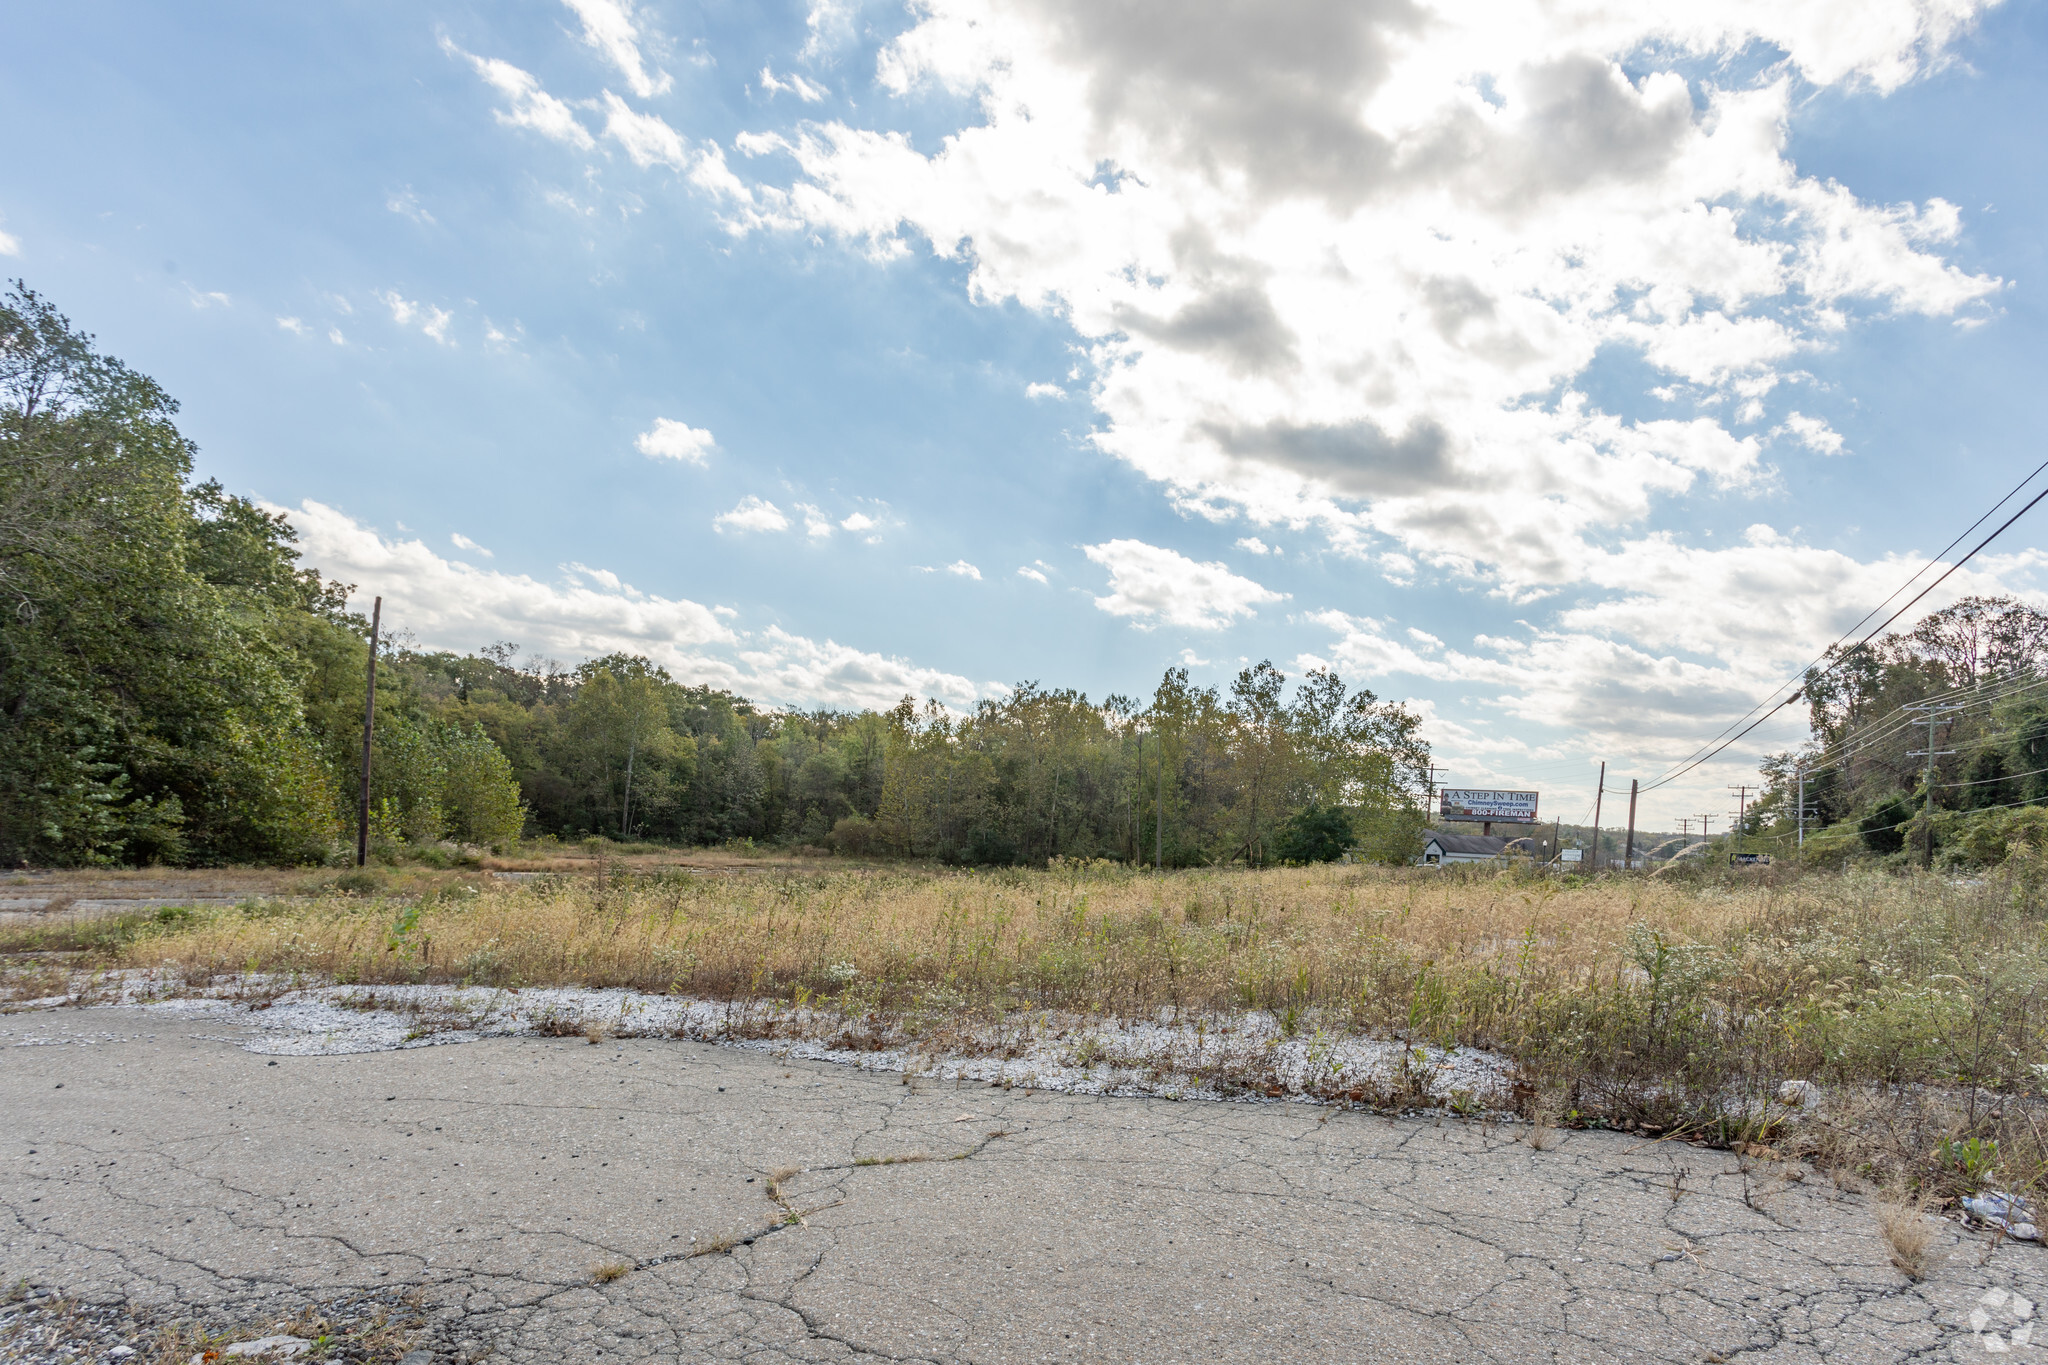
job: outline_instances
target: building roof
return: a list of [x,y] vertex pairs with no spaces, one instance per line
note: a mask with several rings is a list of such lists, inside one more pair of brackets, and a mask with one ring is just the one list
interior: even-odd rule
[[1443,853],[1452,853],[1485,856],[1498,856],[1505,850],[1508,840],[1497,836],[1448,834],[1428,830],[1425,834],[1425,843],[1435,843]]

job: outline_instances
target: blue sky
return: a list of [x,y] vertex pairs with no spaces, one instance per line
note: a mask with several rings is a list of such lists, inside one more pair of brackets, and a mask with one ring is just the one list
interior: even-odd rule
[[[1653,777],[1816,651],[2039,460],[2045,19],[2040,5],[1943,6],[1645,6],[1626,22],[1505,6],[1471,28],[1408,29],[1359,5],[1278,4],[1248,27],[1227,7],[1148,12],[991,3],[741,6],[599,0],[469,4],[303,6],[72,4],[13,15],[0,61],[0,116],[28,147],[0,182],[0,261],[180,398],[203,474],[295,512],[313,564],[375,592],[422,644],[465,649],[506,637],[565,661],[623,646],[770,701],[868,705],[912,689],[963,704],[1018,679],[1142,694],[1173,661],[1220,685],[1246,660],[1315,664],[1422,706],[1453,782],[1542,786],[1548,812],[1576,817],[1600,757],[1621,777]],[[1646,821],[1713,808],[1771,738],[1661,792]],[[2036,593],[2036,560],[2025,524],[1958,589]],[[642,453],[661,419],[710,436],[695,460]]]

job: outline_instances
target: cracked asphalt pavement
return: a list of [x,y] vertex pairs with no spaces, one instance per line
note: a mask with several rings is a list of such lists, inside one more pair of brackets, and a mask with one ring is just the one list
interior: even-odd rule
[[93,1301],[249,1314],[322,1294],[416,1287],[431,1323],[427,1346],[439,1361],[825,1360],[962,1361],[1770,1362],[2045,1359],[2048,1254],[1939,1223],[1933,1230],[1938,1266],[1920,1283],[1893,1269],[1870,1201],[1799,1169],[1611,1134],[1562,1133],[1554,1150],[1531,1150],[1526,1130],[1279,1104],[1182,1103],[928,1085],[750,1050],[660,1040],[506,1039],[341,1057],[268,1057],[239,1050],[227,1025],[100,1008],[0,1018],[1,1278]]

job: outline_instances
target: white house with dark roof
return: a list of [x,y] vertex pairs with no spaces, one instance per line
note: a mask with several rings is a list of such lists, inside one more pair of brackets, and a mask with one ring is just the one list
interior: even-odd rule
[[1427,830],[1421,861],[1423,865],[1437,866],[1450,864],[1491,862],[1505,857],[1508,840],[1499,836],[1451,834]]

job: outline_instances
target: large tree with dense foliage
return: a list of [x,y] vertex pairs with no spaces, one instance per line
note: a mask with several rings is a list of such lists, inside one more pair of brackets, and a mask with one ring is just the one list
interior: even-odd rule
[[286,614],[332,610],[336,597],[293,569],[287,530],[242,500],[224,497],[216,486],[186,489],[194,449],[172,422],[177,406],[156,384],[103,354],[39,296],[18,283],[0,305],[0,577],[9,605],[0,619],[0,857],[37,860],[302,858],[312,856],[332,838],[336,802],[331,778],[302,719]]
[[[300,565],[289,521],[209,482],[188,486],[195,448],[175,427],[176,403],[152,381],[102,353],[45,300],[18,282],[0,303],[0,805],[0,856],[11,862],[317,862],[332,855],[350,823],[364,680],[363,622],[346,611],[347,589]],[[516,837],[524,820],[507,762],[475,728],[452,730],[419,713],[404,686],[380,687],[376,802],[388,827],[420,839],[457,833],[483,841]]]

